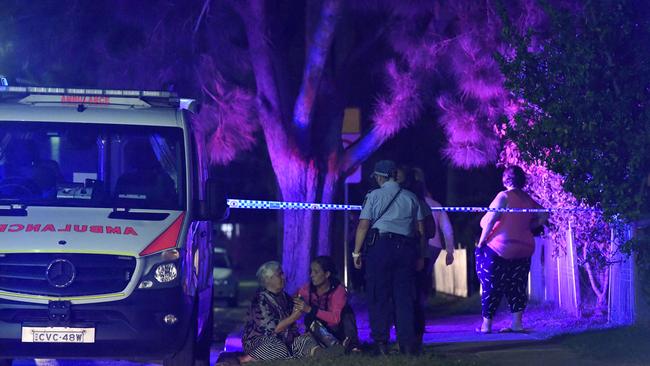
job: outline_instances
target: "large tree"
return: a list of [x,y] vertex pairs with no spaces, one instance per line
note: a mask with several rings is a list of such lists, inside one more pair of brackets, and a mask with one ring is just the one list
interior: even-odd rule
[[[432,111],[437,104],[442,108],[442,123],[449,141],[445,152],[452,162],[463,167],[479,166],[495,160],[497,153],[497,138],[491,127],[497,116],[503,94],[499,88],[490,90],[485,79],[500,80],[497,65],[491,58],[477,58],[479,52],[493,46],[496,17],[488,2],[452,1],[398,3],[390,1],[351,3],[338,0],[325,0],[291,4],[257,1],[231,2],[231,10],[223,8],[213,12],[206,10],[202,26],[214,30],[219,17],[210,19],[209,14],[238,14],[241,20],[238,30],[245,32],[224,40],[221,34],[209,32],[200,68],[205,92],[214,108],[207,108],[200,118],[204,127],[212,126],[212,159],[218,162],[227,162],[238,149],[249,148],[253,132],[259,127],[265,139],[283,200],[304,202],[333,202],[340,181],[400,130],[416,122],[424,109]],[[331,249],[329,235],[331,216],[330,212],[285,211],[283,223],[284,236],[283,257],[290,288],[307,279],[308,258],[315,253],[328,255]],[[358,142],[343,151],[340,136],[343,109],[353,96],[355,80],[364,80],[364,73],[384,78],[385,82],[372,91],[376,100],[370,111],[370,122]],[[225,50],[237,57],[234,67],[221,58]],[[239,67],[242,76],[235,77],[225,71]],[[222,148],[223,140],[230,140],[235,150]],[[237,126],[241,135],[232,135],[235,128],[227,126]],[[453,113],[464,113],[463,119]]]

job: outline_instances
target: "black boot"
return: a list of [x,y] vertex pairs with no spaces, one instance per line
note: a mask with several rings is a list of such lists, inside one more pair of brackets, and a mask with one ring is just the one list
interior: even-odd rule
[[385,357],[389,355],[389,351],[387,343],[383,342],[375,342],[374,347],[373,355],[376,356],[380,356]]
[[419,356],[422,352],[422,344],[419,342],[412,342],[414,343],[404,344],[400,344],[400,353],[404,355],[417,356]]

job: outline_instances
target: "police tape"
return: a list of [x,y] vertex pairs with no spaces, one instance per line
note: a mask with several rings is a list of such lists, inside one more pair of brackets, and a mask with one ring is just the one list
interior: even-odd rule
[[[313,203],[276,201],[253,200],[235,199],[227,199],[227,203],[230,208],[247,209],[278,210],[330,210],[359,211],[363,207],[360,205]],[[519,212],[523,213],[546,212],[589,211],[596,211],[599,209],[593,208],[552,208],[536,209],[514,208],[500,208],[478,207],[431,207],[431,211],[462,212]]]

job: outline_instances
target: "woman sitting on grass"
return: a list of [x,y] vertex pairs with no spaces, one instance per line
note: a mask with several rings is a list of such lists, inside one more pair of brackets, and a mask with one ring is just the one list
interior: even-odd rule
[[310,334],[300,335],[295,322],[302,316],[302,303],[294,305],[294,300],[284,291],[285,285],[284,273],[279,263],[272,260],[264,264],[258,269],[257,276],[260,286],[251,303],[244,329],[242,339],[243,347],[246,355],[240,358],[241,363],[260,360],[292,359],[313,356],[331,355],[331,351],[325,351]]
[[297,303],[300,304],[305,315],[305,329],[313,329],[312,324],[316,319],[345,347],[346,351],[359,351],[356,319],[353,311],[347,302],[347,293],[345,288],[338,279],[335,265],[329,256],[319,256],[312,261],[310,267],[310,282],[306,284],[299,290]]

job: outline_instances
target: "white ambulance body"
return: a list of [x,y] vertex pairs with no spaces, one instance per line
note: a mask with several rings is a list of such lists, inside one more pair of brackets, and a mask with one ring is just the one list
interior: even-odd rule
[[191,128],[188,117],[190,102],[165,92],[149,92],[0,86],[0,365],[10,365],[13,358],[100,358],[162,360],[164,365],[208,365],[212,328],[212,222],[221,218],[223,206],[215,185],[207,179],[204,147]]

